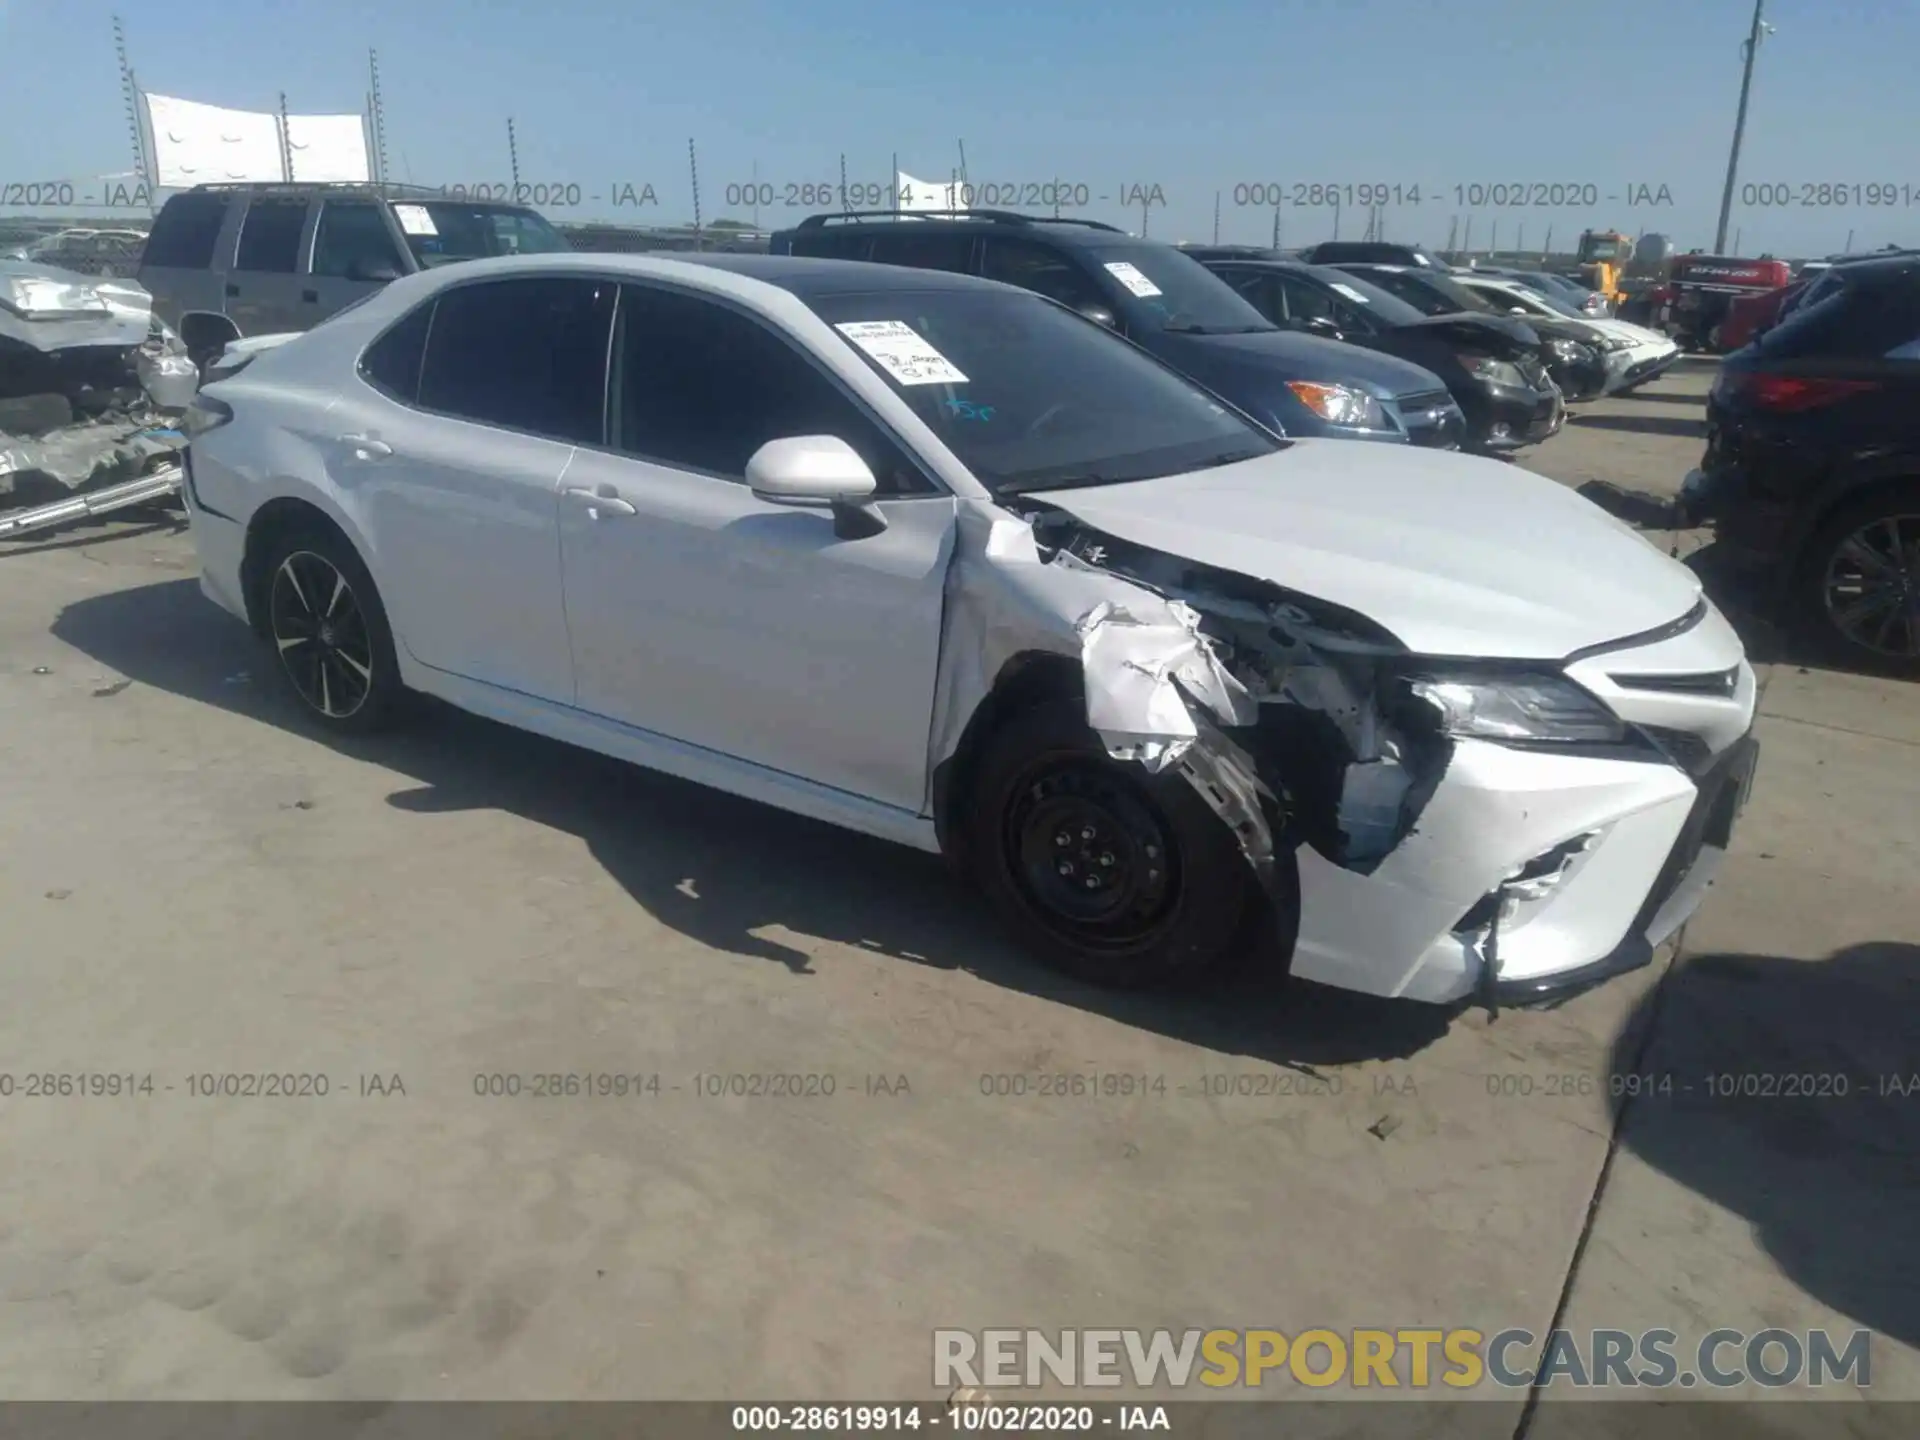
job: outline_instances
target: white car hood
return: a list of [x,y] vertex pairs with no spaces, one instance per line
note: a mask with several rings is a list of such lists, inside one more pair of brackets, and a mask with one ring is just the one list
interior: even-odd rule
[[1239,464],[1132,483],[1046,492],[1035,497],[1114,537],[1293,590],[1362,613],[1422,655],[1550,659],[1652,630],[1682,618],[1701,597],[1697,576],[1588,500],[1553,481],[1494,460],[1344,440],[1300,440],[1279,453]]
[[1611,318],[1582,317],[1582,322],[1591,326],[1605,334],[1625,339],[1636,348],[1657,347],[1663,350],[1678,348],[1668,336],[1641,326]]

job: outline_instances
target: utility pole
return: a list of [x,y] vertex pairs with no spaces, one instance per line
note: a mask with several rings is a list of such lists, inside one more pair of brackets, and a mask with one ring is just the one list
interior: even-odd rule
[[517,148],[517,139],[514,120],[509,116],[506,122],[510,166],[511,192],[515,201],[519,203],[522,193]]
[[1218,246],[1220,235],[1221,199],[1221,192],[1216,190],[1214,210],[1212,243]]
[[287,99],[284,91],[278,95],[279,103],[279,128],[283,177],[284,181],[291,182],[295,179],[293,162]]
[[1726,241],[1749,102],[1750,92],[1758,46],[1764,34],[1770,30],[1763,20],[1764,0],[1756,0],[1749,35],[1743,43],[1744,57],[1743,73],[1723,195],[1716,231],[1714,254],[1725,253]]
[[688,149],[690,176],[694,217],[694,236],[696,249],[704,249],[703,232],[696,149],[694,139],[690,136]]
[[383,98],[378,69],[377,51],[369,49],[369,76],[370,80],[369,103],[372,147],[377,179],[383,186],[388,181],[388,167]]

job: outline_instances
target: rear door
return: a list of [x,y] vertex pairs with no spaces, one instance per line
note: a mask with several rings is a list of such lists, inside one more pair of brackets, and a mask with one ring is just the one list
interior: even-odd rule
[[874,232],[866,258],[874,262],[963,274],[972,274],[976,251],[974,234],[940,227],[928,228],[909,221],[894,228]]
[[615,286],[590,277],[528,276],[455,285],[393,327],[366,352],[359,383],[350,384],[329,417],[339,432],[327,466],[336,484],[368,514],[379,579],[399,643],[419,662],[455,676],[548,701],[571,703],[574,686],[562,599],[557,511],[560,478],[578,445],[601,443],[604,424],[605,367]]
[[305,197],[252,196],[241,222],[233,264],[224,283],[225,313],[242,336],[305,330],[318,321],[299,300],[303,281],[301,259],[309,234],[310,211],[314,208]]
[[300,303],[306,319],[303,330],[375,292],[408,269],[385,205],[370,200],[324,199],[315,226],[309,271],[301,286]]

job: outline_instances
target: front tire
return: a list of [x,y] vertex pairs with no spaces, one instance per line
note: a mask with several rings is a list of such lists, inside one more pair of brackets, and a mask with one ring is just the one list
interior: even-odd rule
[[1877,493],[1840,509],[1811,540],[1800,579],[1799,613],[1818,629],[1827,649],[1859,667],[1920,679],[1920,484]]
[[267,639],[274,652],[276,670],[309,721],[339,735],[369,733],[388,726],[396,716],[404,694],[389,624],[374,581],[350,543],[336,533],[318,525],[301,527],[278,537],[263,560],[259,595]]
[[1245,949],[1262,897],[1252,870],[1229,831],[1183,779],[1110,758],[1076,703],[1054,702],[1017,714],[992,737],[977,769],[967,821],[975,877],[997,912],[1026,948],[1056,968],[1094,984],[1124,988],[1196,983]]

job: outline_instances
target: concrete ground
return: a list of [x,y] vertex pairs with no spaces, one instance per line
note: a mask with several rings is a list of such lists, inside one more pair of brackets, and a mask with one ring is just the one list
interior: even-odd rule
[[[1862,1091],[1920,1069],[1912,979],[1920,954],[1920,709],[1914,686],[1769,664],[1761,773],[1728,870],[1685,937],[1682,957],[1545,1012],[1459,1015],[1255,980],[1194,1000],[1122,999],[1055,980],[1015,954],[929,859],[443,711],[397,737],[333,748],[305,734],[245,632],[197,594],[186,535],[122,522],[0,559],[0,1073],[0,1395],[24,1398],[934,1398],[930,1332],[938,1327],[1471,1326],[1673,1328],[1688,1345],[1713,1328],[1873,1327],[1873,1394],[1920,1398],[1920,1100]],[[1692,371],[1588,408],[1526,463],[1556,479],[1670,488],[1697,457],[1704,375]],[[1707,1075],[1845,1073],[1847,1099],[1713,1098]],[[1125,1077],[1130,1097],[992,1093],[1054,1073]],[[539,1075],[625,1076],[630,1094],[531,1097]],[[266,1074],[326,1095],[226,1096],[227,1077]],[[32,1076],[125,1076],[122,1095],[67,1095]],[[1617,1106],[1613,1075],[1670,1075],[1674,1089]],[[765,1075],[796,1076],[800,1096],[733,1096]],[[1580,1424],[1548,1402],[1530,1422],[1540,1435]]]

